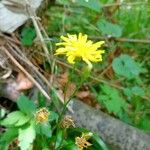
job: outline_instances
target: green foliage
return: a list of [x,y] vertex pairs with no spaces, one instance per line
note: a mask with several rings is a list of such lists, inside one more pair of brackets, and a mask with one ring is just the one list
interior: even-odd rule
[[99,0],[87,0],[89,1],[83,0],[78,0],[76,1],[77,5],[85,7],[97,12],[100,12],[101,8],[101,4]]
[[33,43],[34,38],[36,37],[36,33],[34,28],[28,27],[24,27],[26,28],[23,28],[21,35],[21,42],[23,46],[31,46]]
[[114,59],[112,65],[113,69],[115,72],[117,74],[121,76],[123,76],[127,78],[127,79],[131,79],[136,77],[140,74],[141,70],[141,69],[138,65],[129,55],[123,54],[122,55]]
[[37,124],[36,127],[36,132],[41,135],[45,135],[46,137],[50,138],[52,135],[51,125],[49,123],[45,123],[43,124]]
[[61,142],[62,144],[63,137],[63,133],[64,135],[63,131],[58,129],[56,138],[55,149],[59,149],[57,148],[60,147]]
[[50,122],[55,121],[57,121],[59,117],[57,113],[53,111],[50,111],[50,115],[49,120]]
[[8,128],[4,134],[1,135],[3,136],[0,136],[0,149],[3,150],[8,150],[9,144],[16,138],[18,133],[18,129],[16,128],[9,128],[9,130]]
[[102,87],[101,85],[101,89],[102,91],[100,95],[98,95],[98,103],[99,101],[101,105],[102,104],[105,106],[109,113],[113,113],[117,116],[121,117],[123,112],[123,109],[124,111],[127,107],[127,103],[126,102],[116,89],[112,88],[111,87],[107,85],[103,85]]
[[[145,42],[149,42],[150,36],[150,14],[150,7],[149,2],[145,0],[141,1],[129,1],[124,0],[122,5],[113,5],[114,0],[57,0],[57,3],[62,5],[51,6],[42,17],[44,17],[43,25],[46,19],[46,28],[52,42],[59,41],[58,35],[69,33],[74,34],[79,32],[88,34],[90,39],[95,40],[105,40],[105,56],[102,63],[95,66],[93,70],[89,76],[91,76],[80,90],[88,89],[88,85],[94,92],[97,101],[103,110],[114,117],[116,117],[123,121],[143,130],[150,131],[150,119],[149,115],[150,101],[150,62],[149,60],[150,56],[149,45]],[[17,138],[19,142],[18,148],[22,150],[30,149],[43,150],[53,149],[58,150],[73,150],[77,149],[77,145],[75,143],[75,137],[80,136],[82,132],[89,132],[85,129],[72,128],[66,129],[60,128],[60,121],[63,117],[61,111],[65,106],[59,101],[56,88],[50,92],[52,102],[50,105],[43,96],[39,94],[38,101],[33,102],[33,101],[22,95],[17,101],[17,105],[19,109],[7,115],[0,123],[6,127],[6,132],[2,133],[0,139],[0,150],[7,150],[10,144]],[[33,43],[36,36],[35,28],[25,27],[21,32],[21,42],[23,46],[31,46]],[[50,114],[47,123],[37,123],[35,119],[35,115],[38,110],[38,108],[46,107],[49,111]],[[95,135],[89,140],[93,145],[87,149],[91,150],[107,150],[107,147],[101,138]],[[73,77],[69,79],[69,84],[73,80],[77,87],[81,80],[75,70],[69,71],[64,67],[61,68],[58,66],[57,70],[60,74],[66,72]],[[49,69],[49,65],[45,66],[44,71]],[[81,63],[76,67],[82,67]]]
[[1,125],[5,126],[9,126],[7,127],[11,126],[13,127],[17,126],[15,127],[23,125],[28,122],[30,118],[21,112],[19,111],[14,111],[16,112],[11,112],[13,113],[8,114],[7,118],[2,121],[1,124]]
[[32,116],[36,109],[36,107],[34,103],[32,103],[34,102],[28,99],[28,98],[23,95],[22,95],[18,98],[17,103],[18,107],[21,111],[27,115]]
[[149,117],[143,117],[140,122],[139,125],[140,128],[146,130],[146,131],[150,131],[150,121]]
[[[73,135],[67,133],[67,129],[61,127],[61,119],[63,119],[63,116],[59,115],[55,112],[53,111],[49,111],[49,117],[47,122],[37,122],[36,117],[34,117],[39,110],[36,108],[34,103],[26,97],[22,95],[23,96],[20,96],[17,102],[18,107],[20,110],[9,113],[6,118],[1,121],[1,125],[7,127],[7,130],[1,135],[0,142],[1,147],[0,145],[1,150],[7,150],[10,144],[17,139],[18,141],[18,145],[14,148],[18,148],[21,150],[32,150],[34,146],[37,150],[45,149],[46,150],[50,149],[61,150],[75,150],[77,149],[77,145],[75,144],[75,140],[76,136],[81,136],[82,132],[88,132],[84,129],[85,130],[78,130],[77,128],[76,132],[73,128],[70,128],[70,130],[73,130]],[[107,150],[105,144],[95,135],[92,140],[92,141],[96,143],[96,147],[102,148],[102,150]],[[46,107],[40,100],[39,107]],[[39,95],[39,99],[43,96]],[[95,147],[94,145],[94,147],[89,149],[94,149]]]
[[125,95],[130,97],[134,95],[139,96],[144,96],[145,94],[144,90],[140,87],[138,86],[133,86],[135,87],[127,88],[124,89],[124,93]]
[[99,19],[101,20],[98,20],[97,25],[99,29],[102,33],[102,35],[105,35],[115,37],[120,37],[122,34],[122,29],[118,24],[114,24],[107,21],[103,19]]
[[107,146],[106,145],[102,139],[95,134],[94,133],[93,138],[98,144],[98,145],[97,149],[108,150]]
[[32,143],[33,143],[34,140],[36,135],[35,128],[33,124],[32,124],[26,128],[20,129],[19,130],[18,141],[19,139],[19,146],[21,149],[22,150],[26,150],[30,148]]

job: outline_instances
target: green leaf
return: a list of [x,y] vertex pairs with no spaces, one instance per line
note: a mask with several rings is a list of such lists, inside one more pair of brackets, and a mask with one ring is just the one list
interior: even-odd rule
[[69,140],[68,139],[64,145],[63,143],[61,150],[77,150],[77,146],[74,141]]
[[129,88],[125,88],[124,91],[123,91],[126,96],[131,97],[135,95],[136,96],[144,96],[145,94],[144,90],[142,90],[144,89],[138,86],[136,86]]
[[36,36],[36,32],[34,28],[29,27],[25,27],[24,29],[23,27],[23,30],[21,34],[22,37],[21,40],[22,45],[27,46],[31,46],[33,43],[33,41]]
[[8,114],[7,118],[2,121],[1,124],[1,125],[5,126],[9,126],[7,127],[12,126],[20,126],[28,122],[30,118],[29,117],[24,115],[23,113],[19,111],[14,111],[16,112],[13,112],[9,114]]
[[125,108],[126,110],[127,104],[123,98],[122,98],[117,90],[107,85],[103,85],[102,87],[101,85],[102,93],[104,94],[100,94],[98,98],[100,100],[98,100],[101,104],[102,102],[104,106],[105,106],[109,113],[113,113],[118,116],[120,116],[118,117],[122,116],[122,112]]
[[107,21],[103,19],[101,19],[97,22],[97,26],[102,33],[104,35],[108,35],[114,37],[120,37],[122,34],[122,29],[118,24],[114,24]]
[[50,149],[46,147],[41,150],[48,150]]
[[95,134],[93,134],[92,138],[97,142],[102,149],[103,150],[108,150],[107,146],[106,145],[102,139],[98,136]]
[[8,150],[8,147],[11,142],[16,138],[18,133],[18,129],[14,128],[10,128],[5,131],[7,132],[4,132],[0,138],[0,150]]
[[44,95],[40,92],[38,94],[38,103],[40,107],[46,107],[46,99]]
[[18,98],[17,103],[17,104],[20,110],[24,113],[30,116],[32,116],[35,111],[36,111],[36,107],[34,103],[32,103],[34,102],[28,99],[28,98],[23,95],[22,95]]
[[139,124],[140,128],[141,128],[145,130],[146,131],[150,131],[150,118],[148,117],[143,117],[140,122],[140,126]]
[[88,8],[97,12],[100,12],[102,7],[102,6],[99,0],[86,0],[88,1],[84,0],[77,0],[76,3],[80,6],[82,6]]
[[124,88],[123,91],[126,96],[131,97],[133,94],[130,88]]
[[26,150],[30,148],[36,136],[36,134],[35,130],[34,125],[32,125],[28,126],[28,127],[23,129],[19,129],[19,134],[18,138],[19,142],[19,146],[21,150]]
[[135,78],[136,77],[140,74],[141,70],[141,69],[138,65],[129,55],[123,54],[122,55],[114,59],[112,65],[113,69],[115,72],[117,74],[121,76],[123,76],[129,79]]
[[56,120],[57,121],[59,117],[59,116],[56,112],[50,111],[49,120],[51,122]]
[[58,130],[57,134],[56,139],[55,149],[57,149],[60,145],[63,139],[62,140],[63,136],[63,131],[62,130]]
[[45,136],[50,138],[52,135],[51,125],[47,123],[42,123],[44,124],[40,124],[36,125],[36,129],[37,133],[45,135]]
[[140,96],[144,96],[145,95],[144,91],[141,87],[137,86],[135,86],[131,88],[132,93],[135,95]]

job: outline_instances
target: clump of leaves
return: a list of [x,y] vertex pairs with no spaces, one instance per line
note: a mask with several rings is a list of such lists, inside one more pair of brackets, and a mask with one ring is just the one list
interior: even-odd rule
[[34,28],[29,27],[25,27],[25,29],[24,27],[21,33],[21,42],[23,46],[31,46],[33,44],[33,40],[34,40],[36,36],[36,32]]

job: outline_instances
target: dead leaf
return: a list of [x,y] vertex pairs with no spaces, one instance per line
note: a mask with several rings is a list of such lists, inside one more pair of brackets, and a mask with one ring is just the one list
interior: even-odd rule
[[33,85],[33,81],[32,83],[22,72],[19,72],[17,79],[17,84],[18,84],[16,89],[19,91],[22,91],[27,90],[32,88],[34,84]]
[[90,91],[79,91],[76,96],[81,99],[83,99],[89,96],[90,95]]

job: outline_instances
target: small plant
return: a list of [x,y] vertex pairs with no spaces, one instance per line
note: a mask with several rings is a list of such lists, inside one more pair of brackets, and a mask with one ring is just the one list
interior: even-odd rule
[[67,56],[68,62],[75,65],[75,59],[80,58],[87,64],[81,75],[81,80],[76,88],[72,93],[68,99],[64,103],[60,112],[52,111],[59,106],[55,101],[54,93],[52,90],[52,102],[54,103],[54,107],[50,104],[46,105],[46,100],[41,96],[39,96],[37,105],[26,97],[22,95],[17,101],[18,110],[10,113],[5,119],[0,122],[2,126],[6,127],[5,132],[1,136],[0,142],[1,150],[8,150],[13,144],[13,149],[19,148],[22,150],[28,150],[32,149],[41,150],[47,150],[51,149],[56,150],[82,150],[87,148],[93,150],[91,149],[107,150],[107,147],[99,137],[85,129],[77,128],[75,126],[74,119],[70,116],[65,116],[65,112],[68,106],[68,104],[72,99],[72,98],[79,89],[84,82],[89,76],[90,72],[92,68],[92,62],[98,62],[102,61],[102,53],[104,53],[104,50],[97,50],[105,42],[101,41],[94,44],[91,40],[87,41],[87,35],[82,35],[81,33],[78,35],[69,35],[68,33],[68,38],[62,36],[61,38],[65,41],[57,44],[59,46],[65,46],[56,50],[56,55],[63,54]]
[[[95,135],[86,130],[87,129],[76,128],[73,120],[70,116],[66,116],[62,118],[59,120],[59,115],[45,107],[39,108],[37,108],[35,104],[30,100],[26,97],[22,95],[17,101],[17,105],[19,109],[19,110],[9,113],[5,119],[1,121],[1,125],[6,127],[5,132],[1,135],[0,142],[0,148],[1,150],[5,150],[9,149],[13,144],[13,149],[17,149],[26,150],[33,149],[40,150],[42,149],[47,150],[51,149],[60,150],[74,150],[79,149],[77,150],[82,150],[86,147],[88,147],[92,149],[96,146],[100,149],[105,150],[107,149],[105,145],[101,139]],[[80,137],[81,133],[83,135]],[[87,141],[90,140],[90,142]]]

